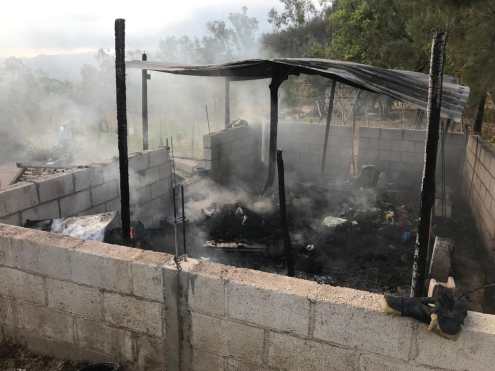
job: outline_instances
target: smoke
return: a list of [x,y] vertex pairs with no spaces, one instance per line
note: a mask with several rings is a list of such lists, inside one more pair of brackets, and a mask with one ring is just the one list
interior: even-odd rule
[[233,204],[240,204],[248,207],[253,211],[262,215],[274,212],[274,203],[272,198],[254,195],[250,192],[238,189],[226,188],[208,178],[196,179],[186,186],[186,192],[188,199],[185,205],[185,210],[188,220],[195,222],[199,221],[205,217],[208,213],[212,213],[226,205]]

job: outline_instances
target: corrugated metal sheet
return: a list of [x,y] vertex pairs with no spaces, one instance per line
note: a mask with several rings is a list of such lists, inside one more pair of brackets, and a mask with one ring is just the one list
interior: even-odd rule
[[[281,59],[253,59],[215,65],[176,65],[152,62],[133,61],[127,62],[127,67],[184,75],[197,76],[206,76],[229,77],[233,80],[246,80],[270,78],[277,71],[282,70],[291,75],[306,74],[318,75],[335,80],[351,86],[386,95],[403,102],[408,103],[420,109],[426,110],[428,91],[428,75],[417,72],[385,69],[363,64],[323,59],[299,58],[285,58]],[[443,87],[442,117],[460,121],[470,92],[469,87],[453,83],[451,79],[445,78]]]

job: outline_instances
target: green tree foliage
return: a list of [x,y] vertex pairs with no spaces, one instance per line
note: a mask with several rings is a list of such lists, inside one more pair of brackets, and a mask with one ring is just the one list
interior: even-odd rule
[[273,32],[263,36],[263,45],[272,51],[272,55],[291,56],[321,57],[347,60],[390,68],[406,69],[424,72],[428,72],[432,36],[434,32],[442,30],[448,33],[446,72],[458,78],[460,82],[471,87],[471,105],[476,106],[480,96],[486,92],[493,93],[495,85],[495,59],[493,55],[495,48],[495,33],[492,28],[495,23],[495,2],[491,0],[416,0],[412,1],[398,0],[335,0],[327,3],[318,11],[307,0],[281,0],[284,9],[281,13],[271,10],[269,18],[275,27]]
[[243,7],[239,13],[229,13],[227,21],[221,20],[214,21],[206,23],[207,33],[203,38],[193,38],[186,36],[176,37],[174,36],[168,37],[160,42],[159,49],[159,58],[167,62],[184,63],[216,63],[229,61],[233,59],[242,58],[255,55],[256,49],[256,36],[258,29],[258,23],[257,19],[248,15],[248,7]]

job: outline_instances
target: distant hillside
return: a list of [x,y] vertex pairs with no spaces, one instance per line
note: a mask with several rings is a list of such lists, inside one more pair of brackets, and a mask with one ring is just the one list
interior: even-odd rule
[[86,64],[96,65],[96,51],[94,52],[89,52],[73,54],[40,55],[30,58],[23,58],[24,63],[33,69],[41,70],[51,77],[62,80],[79,80],[81,67]]

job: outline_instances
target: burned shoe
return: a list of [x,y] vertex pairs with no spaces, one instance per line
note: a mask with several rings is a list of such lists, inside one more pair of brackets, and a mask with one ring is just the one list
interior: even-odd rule
[[431,306],[434,301],[430,298],[415,298],[394,296],[385,294],[384,297],[384,311],[389,314],[394,314],[413,318],[424,323],[429,324],[431,320],[431,314],[433,310]]

